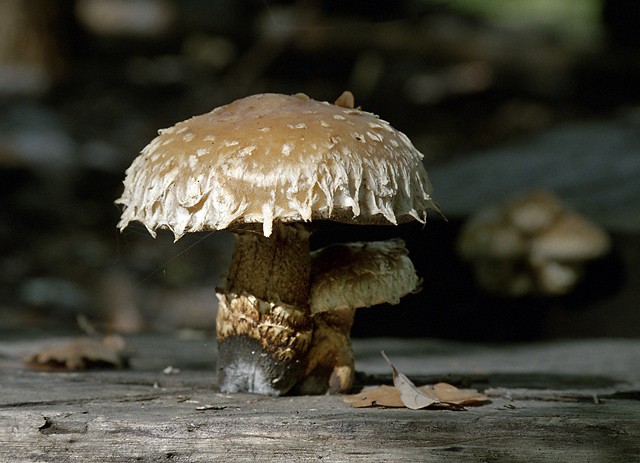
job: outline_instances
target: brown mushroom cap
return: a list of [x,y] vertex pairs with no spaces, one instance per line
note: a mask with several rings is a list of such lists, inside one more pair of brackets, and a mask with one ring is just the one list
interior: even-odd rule
[[565,262],[584,261],[600,257],[606,254],[611,248],[611,240],[606,232],[577,213],[567,212],[560,217],[549,229],[532,240],[531,244],[530,259],[533,263],[552,260]]
[[465,260],[484,259],[516,259],[525,255],[529,249],[524,238],[515,227],[505,219],[502,209],[497,207],[490,207],[480,212],[477,216],[470,219],[463,227],[457,242],[457,251]]
[[430,195],[432,188],[422,163],[423,156],[411,143],[407,137],[373,114],[350,108],[312,100],[303,95],[260,94],[244,98],[163,130],[142,152],[127,171],[124,193],[116,202],[125,206],[118,227],[123,230],[131,221],[141,221],[153,236],[158,228],[170,229],[178,240],[185,232],[217,230],[245,223],[262,223],[264,236],[270,236],[273,222],[296,222],[322,219],[367,224],[395,224],[414,220],[425,221],[427,209],[440,210]]
[[550,192],[542,189],[537,189],[526,194],[515,198],[506,204],[504,212],[507,219],[522,233],[528,236],[536,234],[548,228],[561,214],[564,210],[564,206],[560,200]]
[[367,307],[383,303],[398,304],[401,297],[419,290],[421,282],[416,273],[403,240],[397,239],[384,241],[333,244],[312,253],[312,282],[310,294],[310,307],[312,315],[324,312]]

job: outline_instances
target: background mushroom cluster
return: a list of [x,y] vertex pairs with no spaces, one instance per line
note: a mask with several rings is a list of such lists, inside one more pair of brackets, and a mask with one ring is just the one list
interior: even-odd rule
[[569,293],[579,282],[583,276],[586,264],[591,260],[602,257],[611,250],[611,241],[606,231],[576,212],[569,210],[549,191],[537,190],[511,199],[504,204],[486,208],[470,219],[461,230],[457,247],[460,256],[472,265],[477,283],[485,291],[499,295],[517,297],[532,294],[547,296],[557,296]]

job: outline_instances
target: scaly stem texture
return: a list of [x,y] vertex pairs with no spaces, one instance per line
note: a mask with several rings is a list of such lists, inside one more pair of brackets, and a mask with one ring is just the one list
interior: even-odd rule
[[236,246],[227,278],[226,292],[238,294],[247,293],[265,301],[289,304],[304,312],[308,312],[308,305],[311,262],[309,246],[310,233],[301,226],[293,225],[281,225],[274,227],[272,236],[266,237],[260,233],[252,232],[236,233]]

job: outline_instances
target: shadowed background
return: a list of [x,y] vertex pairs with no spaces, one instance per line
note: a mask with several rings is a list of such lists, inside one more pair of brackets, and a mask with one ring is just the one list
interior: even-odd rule
[[[634,0],[548,1],[407,0],[394,2],[177,0],[0,0],[0,195],[0,333],[26,327],[41,330],[75,330],[79,313],[103,329],[121,331],[193,329],[206,334],[215,333],[215,286],[220,284],[234,247],[231,233],[194,234],[174,243],[169,231],[153,239],[142,226],[131,226],[121,235],[115,228],[120,212],[113,202],[121,194],[124,171],[157,130],[241,97],[260,92],[305,93],[315,99],[332,101],[347,89],[354,93],[357,105],[377,114],[405,133],[423,153],[436,198],[450,222],[431,217],[426,226],[373,227],[320,224],[311,244],[316,248],[332,242],[403,237],[423,283],[423,292],[403,298],[401,304],[359,310],[353,336],[437,337],[478,341],[518,341],[557,337],[615,336],[636,337],[640,334],[640,103],[640,7]],[[585,280],[570,294],[560,297],[496,298],[478,290],[469,267],[456,256],[455,243],[462,224],[478,210],[539,186],[555,192],[566,204],[605,228],[614,240],[612,253],[588,265]]]

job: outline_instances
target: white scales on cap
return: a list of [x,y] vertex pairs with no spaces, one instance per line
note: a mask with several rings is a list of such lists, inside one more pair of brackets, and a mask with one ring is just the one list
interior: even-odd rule
[[396,224],[416,220],[425,222],[427,208],[439,212],[439,207],[430,196],[431,186],[422,163],[423,155],[415,148],[407,137],[373,114],[352,108],[350,94],[346,94],[336,103],[345,102],[344,106],[315,101],[303,95],[260,94],[244,98],[163,130],[142,152],[127,171],[124,193],[116,202],[125,206],[118,226],[122,230],[132,221],[141,222],[154,237],[157,229],[170,229],[178,239],[188,232],[218,230],[244,223],[262,223],[264,236],[270,236],[274,222],[307,222],[313,220],[327,220],[365,224]]

